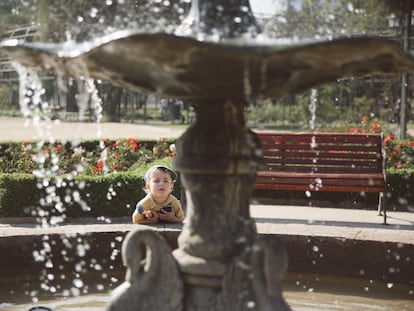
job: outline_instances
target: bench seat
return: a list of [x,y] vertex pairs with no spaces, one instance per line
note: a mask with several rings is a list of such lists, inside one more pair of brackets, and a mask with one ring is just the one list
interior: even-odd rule
[[256,176],[256,189],[270,189],[293,190],[318,191],[358,192],[382,192],[385,186],[384,178],[382,174],[347,174],[334,173],[330,174],[309,173],[305,173],[268,171],[259,171]]

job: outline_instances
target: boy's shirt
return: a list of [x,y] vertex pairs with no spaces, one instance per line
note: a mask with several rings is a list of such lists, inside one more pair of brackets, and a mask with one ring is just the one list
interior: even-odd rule
[[166,207],[171,207],[177,217],[182,221],[184,220],[184,214],[179,201],[174,195],[170,194],[166,202],[162,204],[158,204],[153,200],[152,195],[148,193],[147,195],[136,204],[136,208],[134,212],[132,218],[134,224],[136,220],[137,222],[144,219],[143,211],[148,210],[159,212],[161,208]]

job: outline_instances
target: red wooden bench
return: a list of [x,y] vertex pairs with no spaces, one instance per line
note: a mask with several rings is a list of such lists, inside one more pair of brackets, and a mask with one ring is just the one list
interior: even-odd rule
[[255,188],[262,189],[343,192],[370,192],[379,193],[378,213],[383,215],[384,224],[386,224],[386,212],[384,192],[386,184],[385,165],[383,150],[383,137],[379,134],[322,133],[304,132],[257,132],[262,143],[262,148],[267,170],[258,171]]

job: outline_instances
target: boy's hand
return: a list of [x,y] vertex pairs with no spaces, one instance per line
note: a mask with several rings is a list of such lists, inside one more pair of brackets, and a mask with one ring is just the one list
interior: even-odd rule
[[161,209],[159,213],[159,219],[160,221],[173,222],[181,222],[175,215],[174,211],[173,210],[169,211],[165,210],[166,209]]
[[156,223],[160,220],[159,213],[153,211],[147,210],[143,212],[143,214],[146,219],[149,223]]

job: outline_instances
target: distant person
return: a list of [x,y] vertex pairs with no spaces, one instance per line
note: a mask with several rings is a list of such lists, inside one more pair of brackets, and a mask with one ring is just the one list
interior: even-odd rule
[[181,112],[184,106],[184,102],[181,100],[174,100],[173,105],[172,112],[173,110],[173,118],[179,120],[180,120],[181,124],[184,124],[185,120],[185,118],[184,116]]
[[184,214],[180,202],[175,196],[171,194],[177,175],[174,171],[165,166],[159,165],[155,165],[148,169],[144,177],[145,184],[145,188],[147,195],[136,204],[136,208],[132,216],[132,220],[134,224],[153,224],[161,222],[181,223],[184,219]]
[[167,99],[161,99],[161,106],[160,110],[161,114],[161,118],[163,121],[167,121],[169,119],[168,115],[169,103]]

